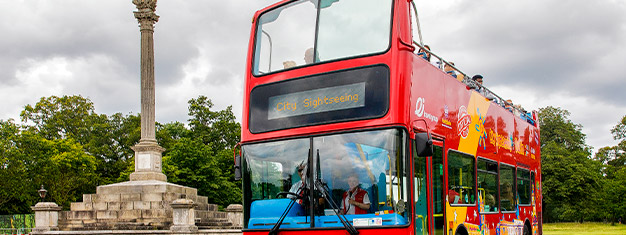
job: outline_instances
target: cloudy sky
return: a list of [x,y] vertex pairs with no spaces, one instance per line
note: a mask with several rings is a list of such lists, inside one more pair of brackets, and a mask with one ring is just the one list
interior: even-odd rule
[[[616,144],[611,137],[610,130],[626,112],[626,0],[535,0],[513,1],[489,0],[438,0],[434,1],[417,1],[424,40],[434,52],[455,63],[466,74],[483,74],[486,85],[498,94],[524,106],[528,111],[550,105],[570,110],[571,120],[582,125],[589,145],[598,148]],[[35,104],[41,97],[79,94],[92,100],[98,113],[112,114],[119,112],[126,114],[139,112],[139,28],[133,13],[135,7],[130,0],[0,0],[0,119],[19,119],[19,113],[26,104]],[[237,118],[241,120],[243,78],[252,16],[255,11],[271,4],[277,0],[159,0],[157,10],[160,19],[155,28],[156,120],[162,123],[187,120],[187,101],[200,95],[209,96],[220,110],[232,104]]]

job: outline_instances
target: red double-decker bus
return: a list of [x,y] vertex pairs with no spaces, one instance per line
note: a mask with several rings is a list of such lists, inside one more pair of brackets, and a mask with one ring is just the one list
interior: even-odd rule
[[241,154],[235,157],[236,174],[243,179],[244,234],[533,234],[541,234],[541,198],[539,129],[535,121],[537,117],[511,105],[452,66],[442,69],[448,62],[425,48],[421,42],[415,4],[409,0],[289,0],[277,3],[256,13],[253,20],[245,82]]

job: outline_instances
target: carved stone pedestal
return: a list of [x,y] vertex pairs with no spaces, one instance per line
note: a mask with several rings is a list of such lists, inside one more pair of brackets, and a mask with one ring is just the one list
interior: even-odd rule
[[59,213],[62,208],[55,203],[51,202],[41,202],[30,208],[35,212],[35,225],[34,232],[42,232],[58,230]]
[[170,228],[171,232],[182,233],[190,233],[195,232],[199,229],[195,224],[195,212],[194,208],[195,206],[193,201],[188,199],[176,199],[171,205],[173,212],[173,224]]
[[131,148],[135,151],[135,171],[131,173],[129,177],[131,181],[144,181],[153,180],[166,182],[167,178],[165,174],[162,173],[161,165],[162,153],[165,149],[161,147],[156,142],[143,141]]

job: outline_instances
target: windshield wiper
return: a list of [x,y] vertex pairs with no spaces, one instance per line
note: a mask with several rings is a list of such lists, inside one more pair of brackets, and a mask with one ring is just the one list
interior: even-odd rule
[[[283,213],[272,229],[270,230],[268,234],[271,235],[276,235],[278,234],[278,230],[280,226],[283,222],[286,217],[293,206],[298,199],[298,197],[294,197],[296,198],[292,198],[292,199]],[[304,183],[303,186],[299,188],[297,192],[296,193],[297,195],[301,195],[302,189],[303,191],[305,187]]]
[[319,163],[319,150],[317,150],[317,159],[316,159],[318,170],[315,179],[315,185],[314,189],[321,191],[322,197],[329,203],[335,214],[339,219],[347,231],[351,235],[358,235],[359,233],[353,225],[349,223],[345,217],[346,216],[339,213],[339,208],[337,204],[331,198],[327,184],[322,181],[319,175],[321,165]]
[[[311,167],[312,151],[313,150],[309,149],[308,157],[307,159],[307,163],[305,167],[305,173],[304,178],[301,179],[302,185],[295,194],[303,196],[298,196],[292,199],[283,213],[272,229],[269,231],[268,235],[277,235],[279,231],[279,228],[288,214],[291,209],[298,199],[302,200],[303,204],[306,205],[309,203],[309,199],[305,199],[311,195],[307,195],[312,191],[309,189],[309,182],[308,184],[310,172]],[[311,217],[311,224],[313,224],[313,217]]]

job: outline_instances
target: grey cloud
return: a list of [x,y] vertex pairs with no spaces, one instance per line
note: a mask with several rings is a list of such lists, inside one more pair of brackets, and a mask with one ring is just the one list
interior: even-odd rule
[[619,90],[626,88],[626,74],[616,69],[623,67],[626,56],[624,46],[626,39],[626,6],[623,2],[606,0],[594,1],[577,0],[567,1],[552,0],[508,1],[485,0],[483,1],[463,1],[444,12],[449,13],[436,19],[423,20],[422,24],[436,24],[440,27],[453,30],[443,30],[433,43],[441,48],[433,47],[436,52],[453,61],[469,74],[481,73],[486,76],[486,81],[492,85],[518,85],[526,87],[532,87],[545,93],[557,91],[572,91],[601,100],[610,100],[614,104],[619,104],[619,100],[626,100],[626,93]]

